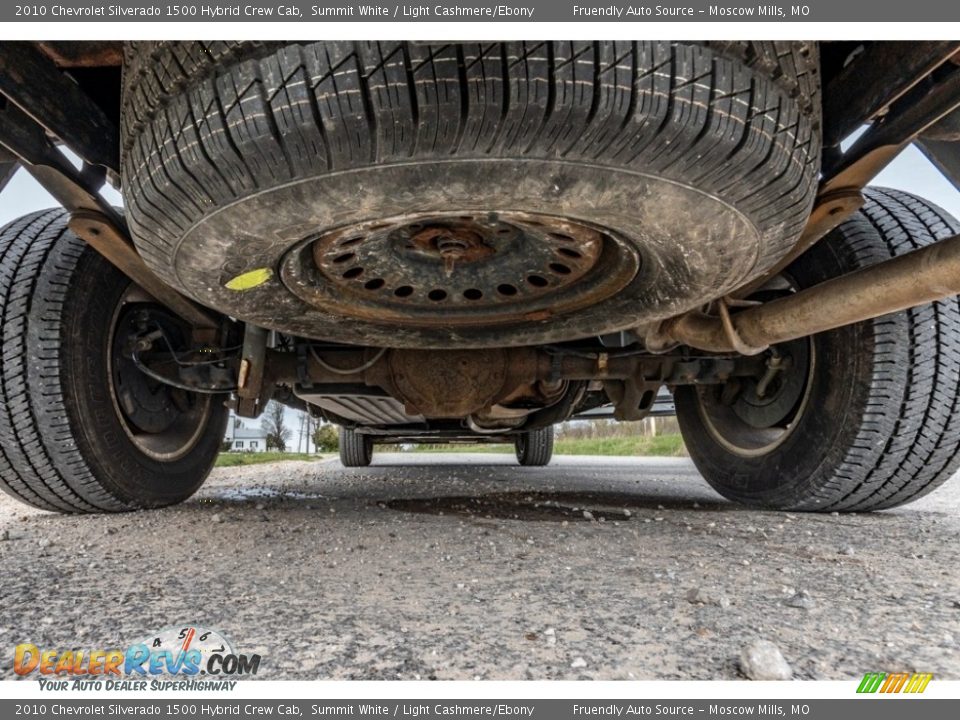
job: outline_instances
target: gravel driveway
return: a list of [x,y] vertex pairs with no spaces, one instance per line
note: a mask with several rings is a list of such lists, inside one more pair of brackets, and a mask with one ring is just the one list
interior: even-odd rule
[[0,676],[10,678],[13,644],[27,641],[50,647],[108,647],[129,643],[163,627],[193,623],[224,631],[238,651],[263,654],[262,679],[732,679],[740,677],[740,649],[759,638],[774,642],[799,679],[849,679],[869,671],[915,670],[960,680],[960,482],[956,479],[912,507],[870,515],[810,515],[743,510],[717,497],[685,459],[560,458],[547,468],[517,468],[506,455],[378,455],[372,468],[344,470],[336,460],[218,469],[196,497],[177,508],[112,516],[56,516],[0,498],[0,647],[4,648]]

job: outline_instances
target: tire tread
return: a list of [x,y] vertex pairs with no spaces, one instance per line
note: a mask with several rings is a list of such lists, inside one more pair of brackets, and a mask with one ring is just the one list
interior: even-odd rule
[[[845,510],[877,510],[899,506],[926,495],[951,477],[960,467],[960,299],[953,297],[906,311],[908,334],[907,342],[897,342],[895,337],[884,337],[898,332],[896,321],[884,317],[874,321],[877,336],[871,400],[864,414],[858,442],[850,450],[839,471],[847,482],[832,489],[830,508]],[[901,255],[960,232],[960,224],[937,206],[902,191],[871,188],[861,215],[885,243],[890,256]],[[862,254],[870,253],[870,240],[851,237],[854,246]],[[883,447],[879,458],[875,457],[877,447]]]
[[344,467],[364,467],[369,466],[372,460],[373,444],[370,436],[356,432],[352,429],[340,426],[339,431],[339,452],[341,463]]
[[516,443],[516,454],[518,462],[523,466],[534,467],[540,467],[548,465],[553,455],[555,432],[553,425],[523,433],[522,438],[518,437]]
[[27,215],[0,230],[0,320],[3,354],[0,370],[0,488],[25,503],[41,509],[63,512],[89,512],[126,509],[126,504],[99,485],[73,440],[60,389],[60,319],[68,288],[68,280],[86,246],[66,228],[67,212],[59,208]]
[[754,219],[764,234],[763,250],[756,260],[756,272],[766,269],[788,250],[805,222],[813,201],[819,166],[820,111],[817,44],[808,42],[737,42],[694,44],[659,42],[541,42],[469,43],[367,42],[251,43],[142,41],[125,45],[122,124],[125,195],[133,238],[153,269],[175,286],[174,261],[181,235],[211,211],[264,189],[315,174],[376,164],[454,157],[558,158],[655,172],[725,198]]

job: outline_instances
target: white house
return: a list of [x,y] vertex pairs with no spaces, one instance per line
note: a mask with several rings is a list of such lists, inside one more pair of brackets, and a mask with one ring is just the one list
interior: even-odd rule
[[249,428],[236,418],[231,416],[224,439],[231,442],[230,451],[235,452],[263,452],[267,451],[266,433],[258,427],[254,428]]

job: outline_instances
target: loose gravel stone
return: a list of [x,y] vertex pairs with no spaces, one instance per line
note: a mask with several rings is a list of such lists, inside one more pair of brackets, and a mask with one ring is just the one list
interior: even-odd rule
[[[263,655],[259,679],[269,680],[526,679],[736,680],[745,676],[736,663],[744,646],[761,637],[776,642],[791,661],[795,680],[847,680],[875,667],[914,667],[946,680],[960,680],[960,574],[950,571],[960,564],[960,483],[955,479],[914,505],[883,513],[839,516],[754,511],[721,500],[685,459],[558,457],[549,467],[517,469],[513,455],[389,453],[378,448],[373,465],[360,472],[330,462],[290,462],[217,469],[195,496],[180,506],[111,516],[62,515],[34,510],[0,494],[0,530],[9,529],[11,542],[0,542],[4,595],[17,601],[0,604],[0,640],[28,637],[45,646],[123,647],[161,629],[187,621],[223,632],[239,652]],[[106,588],[120,612],[95,614]],[[804,591],[817,603],[800,610],[787,602]],[[16,679],[11,664],[0,663],[0,679]],[[847,546],[857,548],[855,559],[839,553]],[[577,657],[588,665],[570,667]]]
[[812,609],[817,606],[815,601],[806,590],[801,590],[784,601],[784,604],[790,607],[798,608],[808,610]]
[[689,602],[694,604],[709,605],[717,606],[725,609],[730,607],[732,603],[729,597],[718,589],[713,587],[700,587],[689,590],[686,597]]
[[739,658],[739,666],[744,675],[749,679],[762,681],[777,680],[790,680],[793,675],[791,668],[777,646],[772,642],[765,640],[754,640],[742,649]]

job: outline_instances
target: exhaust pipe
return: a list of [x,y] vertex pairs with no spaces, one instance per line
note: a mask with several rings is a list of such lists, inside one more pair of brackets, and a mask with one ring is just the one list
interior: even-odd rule
[[648,349],[655,352],[677,344],[713,352],[736,352],[749,355],[761,353],[769,346],[866,320],[960,294],[960,234],[903,255],[828,281],[785,297],[730,314],[725,303],[721,302],[721,317],[692,313],[667,320],[648,339]]

